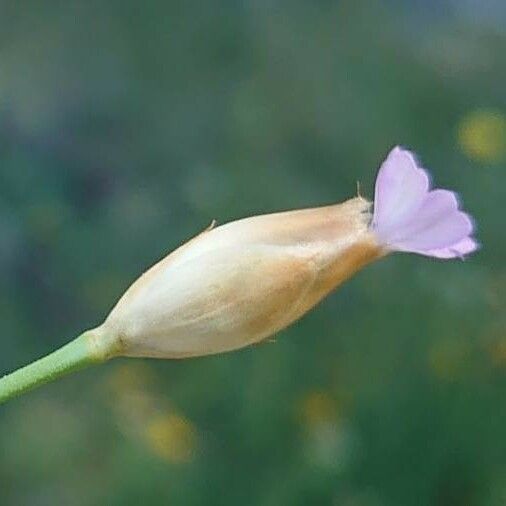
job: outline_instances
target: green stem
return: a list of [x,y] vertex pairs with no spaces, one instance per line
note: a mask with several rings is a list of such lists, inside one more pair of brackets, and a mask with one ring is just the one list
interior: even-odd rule
[[99,328],[85,332],[75,339],[52,353],[1,378],[0,383],[0,404],[5,402],[34,388],[57,379],[65,375],[79,370],[91,365],[103,362],[114,355],[115,345],[113,340],[107,339],[102,330]]

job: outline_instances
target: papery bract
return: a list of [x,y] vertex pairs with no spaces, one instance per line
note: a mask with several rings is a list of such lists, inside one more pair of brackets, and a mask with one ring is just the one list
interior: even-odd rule
[[369,202],[358,197],[339,205],[258,216],[237,221],[203,232],[154,266],[130,287],[104,323],[108,332],[115,332],[120,338],[126,355],[177,358],[223,352],[258,342],[290,324],[312,307],[328,293],[364,265],[384,254],[369,229]]

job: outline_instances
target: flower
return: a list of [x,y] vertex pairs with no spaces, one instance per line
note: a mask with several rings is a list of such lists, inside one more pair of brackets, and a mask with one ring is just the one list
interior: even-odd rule
[[122,355],[167,358],[181,358],[218,353],[236,349],[262,341],[295,321],[359,269],[392,251],[406,251],[439,258],[462,257],[478,247],[472,236],[474,228],[471,218],[460,210],[456,194],[447,190],[430,190],[427,172],[419,166],[409,151],[396,147],[390,153],[380,169],[376,184],[374,216],[371,221],[370,202],[359,196],[340,204],[317,208],[284,212],[247,218],[204,231],[152,267],[129,288],[111,312],[100,330],[120,341],[116,352]]
[[150,420],[145,429],[145,438],[149,448],[157,455],[165,460],[177,463],[186,463],[192,460],[195,454],[197,445],[197,431],[194,425],[187,419],[175,413],[165,413]]
[[375,208],[372,227],[380,243],[391,250],[416,253],[427,256],[447,259],[464,256],[473,252],[479,247],[473,236],[475,226],[472,217],[460,210],[458,195],[452,191],[440,189],[430,189],[430,178],[428,172],[418,164],[413,154],[399,147],[395,147],[382,165],[377,176],[375,192]]

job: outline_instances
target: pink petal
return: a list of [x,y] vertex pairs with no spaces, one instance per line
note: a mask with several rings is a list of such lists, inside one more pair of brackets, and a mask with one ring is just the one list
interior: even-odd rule
[[415,253],[440,258],[455,258],[471,253],[479,247],[471,236],[474,231],[473,221],[469,215],[459,209],[459,202],[455,193],[448,190],[437,189],[429,192],[429,178],[425,170],[417,165],[414,157],[407,151],[397,147],[393,149],[380,168],[376,182],[375,207],[372,227],[378,238],[388,249]]
[[406,222],[421,204],[429,189],[429,178],[424,169],[418,167],[412,153],[397,146],[393,148],[379,170],[376,182],[375,193],[375,209],[373,221],[376,232],[380,237],[387,234],[396,225]]

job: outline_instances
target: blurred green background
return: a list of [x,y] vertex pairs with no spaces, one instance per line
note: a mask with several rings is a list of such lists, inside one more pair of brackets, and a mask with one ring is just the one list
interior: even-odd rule
[[482,251],[465,262],[440,262],[408,255],[393,256],[365,269],[298,323],[279,335],[276,342],[225,355],[184,361],[119,360],[50,385],[0,407],[0,505],[180,505],[498,506],[506,504],[506,247],[504,218],[506,197],[506,5],[502,0],[266,1],[45,1],[1,1],[0,7],[0,374],[53,350],[85,329],[100,324],[120,294],[144,269],[215,219],[220,223],[252,214],[338,202],[354,195],[356,180],[371,197],[376,170],[389,149],[398,143],[416,150],[440,186],[456,189],[477,222]]

